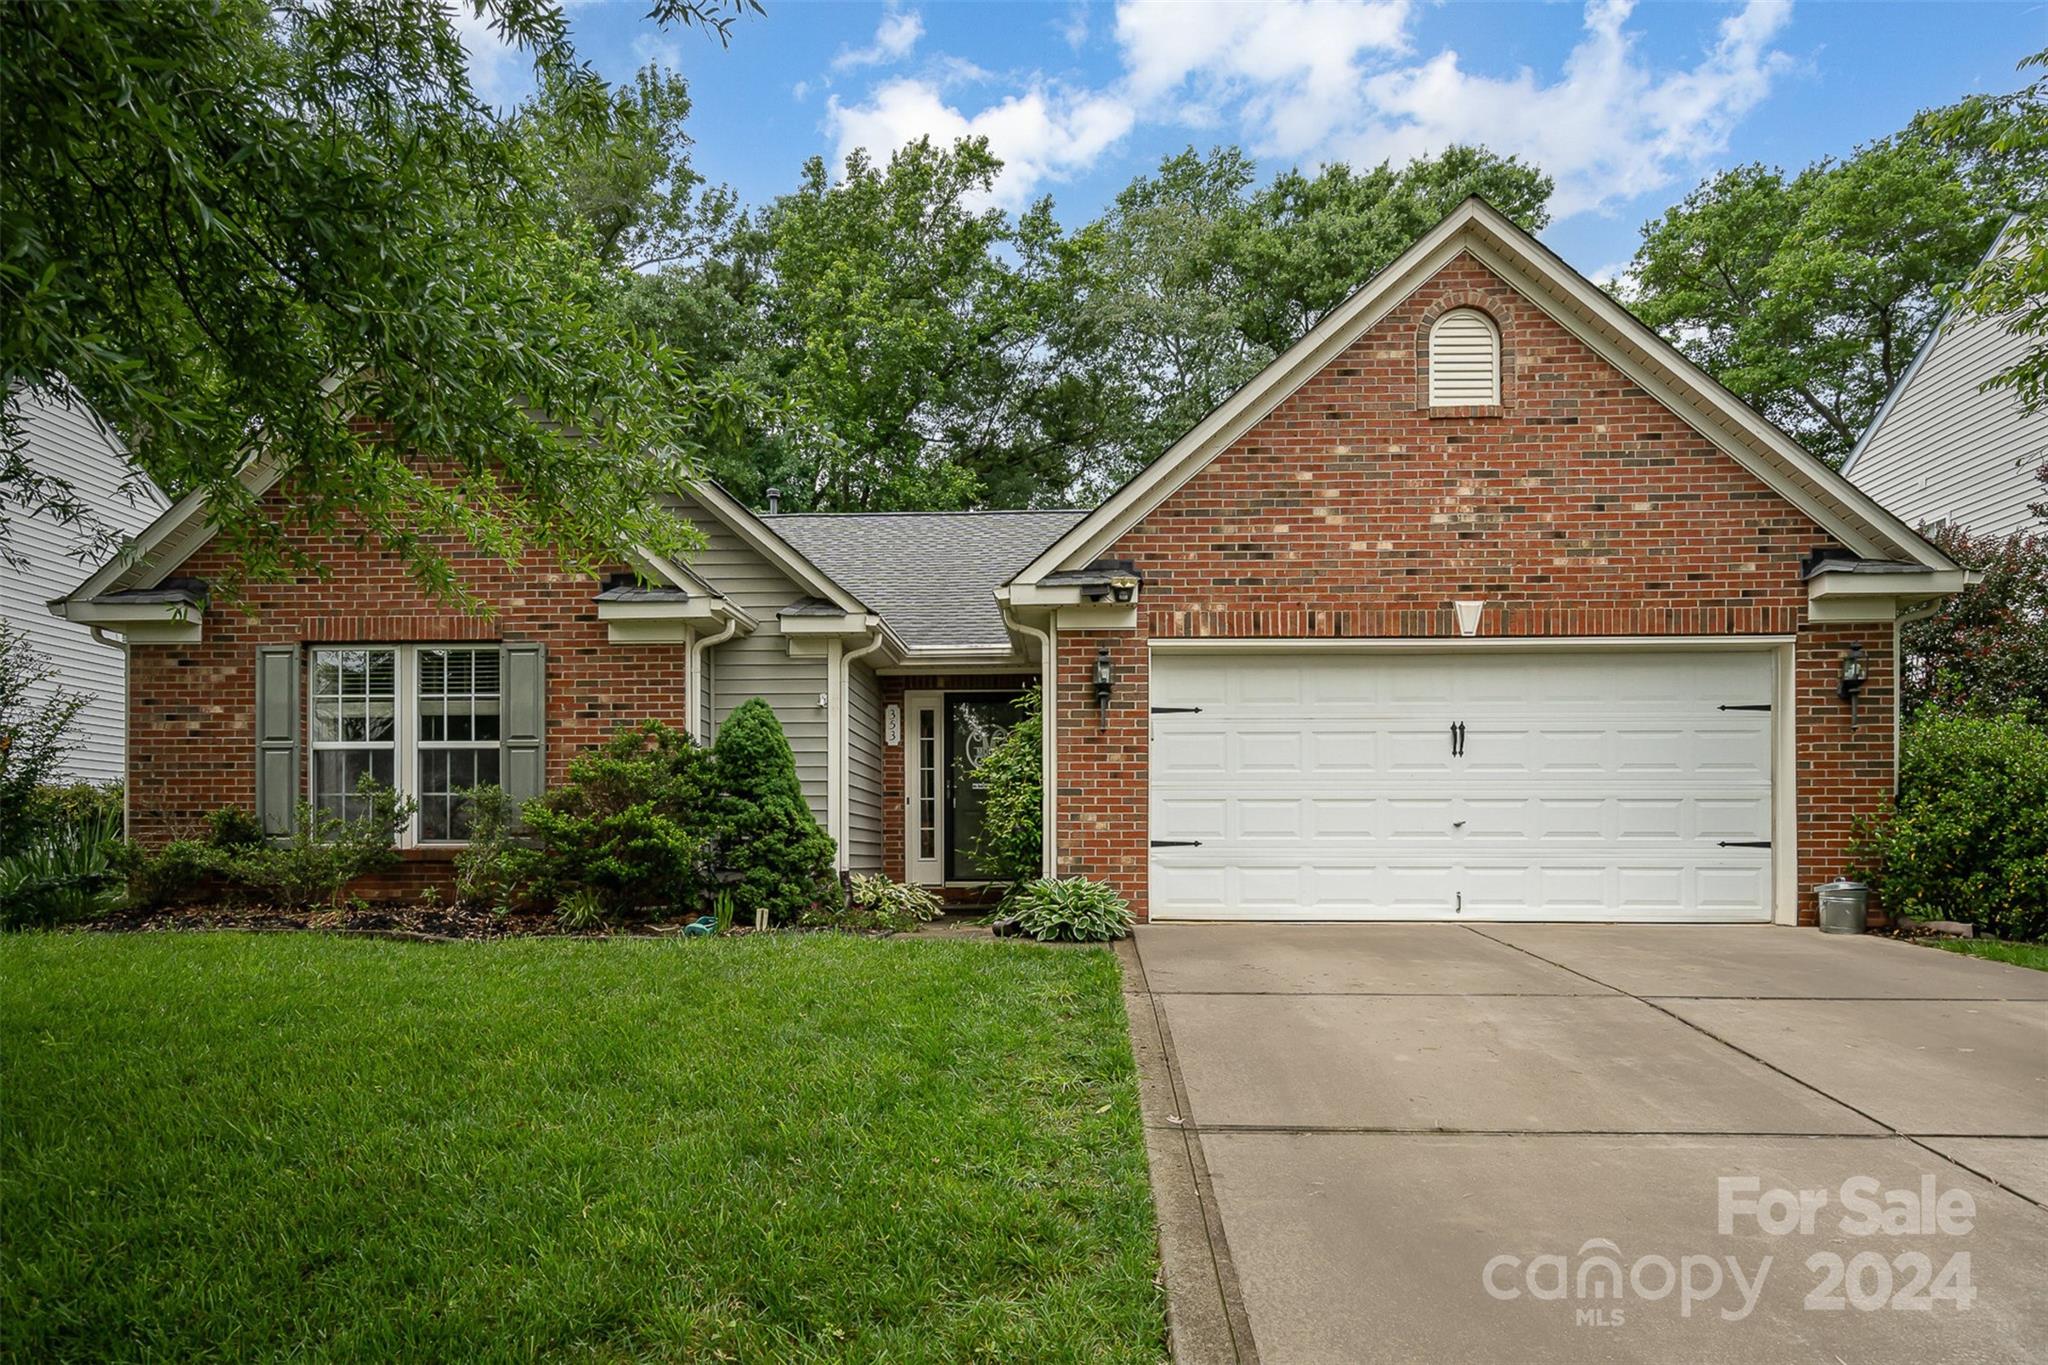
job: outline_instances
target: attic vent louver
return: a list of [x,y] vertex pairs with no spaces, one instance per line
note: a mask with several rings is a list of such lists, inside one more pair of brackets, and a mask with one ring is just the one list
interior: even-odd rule
[[1457,406],[1492,406],[1500,404],[1499,366],[1499,338],[1492,321],[1476,309],[1462,308],[1448,312],[1436,321],[1430,335],[1430,403],[1432,407]]

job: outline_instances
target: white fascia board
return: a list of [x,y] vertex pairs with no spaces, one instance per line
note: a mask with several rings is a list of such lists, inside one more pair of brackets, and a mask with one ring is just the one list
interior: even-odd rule
[[[211,539],[214,531],[204,491],[196,490],[181,496],[70,593],[64,601],[93,598],[117,588],[155,588]],[[253,499],[262,497],[278,480],[283,470],[275,461],[259,456],[247,462],[237,476]],[[134,581],[122,581],[134,572]]]
[[61,600],[48,604],[52,615],[121,636],[127,644],[194,643],[203,639],[204,606],[181,603],[98,603],[82,600]]
[[683,601],[600,601],[596,603],[598,620],[608,622],[647,621],[684,621],[709,622],[722,614],[714,601],[694,597]]
[[832,616],[805,614],[778,616],[779,628],[784,635],[795,637],[825,637],[864,636],[870,634],[872,617],[857,612]]
[[[1012,578],[1011,588],[1027,586],[1051,572],[1089,562],[1398,305],[1424,280],[1465,250],[1507,277],[1521,276],[1540,287],[1523,293],[1536,305],[1612,361],[1629,351],[1625,372],[1784,497],[1868,558],[1884,558],[1899,552],[1936,569],[1958,567],[1909,527],[1798,446],[1531,236],[1484,202],[1470,198],[1180,439],[1164,454]],[[1573,308],[1553,311],[1542,303],[1544,294],[1571,299]]]
[[726,527],[814,595],[829,601],[849,614],[865,614],[866,608],[772,530],[766,523],[709,479],[692,479],[687,482],[687,491],[724,523]]
[[1880,598],[1908,598],[1917,599],[1949,595],[1961,591],[1982,574],[1958,569],[1926,573],[1878,573],[1820,572],[1808,580],[1808,601]]

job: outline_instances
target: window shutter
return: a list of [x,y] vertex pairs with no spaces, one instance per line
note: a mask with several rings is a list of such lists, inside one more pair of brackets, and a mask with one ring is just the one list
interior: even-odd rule
[[544,788],[545,678],[544,646],[535,642],[503,645],[502,679],[502,712],[500,786],[516,804],[541,795]]
[[1499,343],[1491,321],[1474,309],[1458,309],[1443,315],[1432,328],[1430,344],[1430,405],[1435,406],[1491,406],[1499,404]]
[[255,792],[256,810],[265,833],[275,838],[292,834],[300,788],[299,732],[299,652],[296,646],[258,648],[256,662],[256,757]]

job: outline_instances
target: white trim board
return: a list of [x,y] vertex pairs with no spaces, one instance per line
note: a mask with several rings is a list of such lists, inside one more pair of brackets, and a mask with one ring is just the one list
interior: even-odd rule
[[1910,528],[1786,437],[1505,216],[1475,197],[1465,202],[1182,438],[1174,446],[1018,573],[1012,584],[1034,584],[1046,574],[1090,562],[1408,297],[1418,285],[1465,251],[1510,282],[1535,306],[1611,361],[1687,423],[1863,557],[1900,558],[1938,568],[1956,567]]

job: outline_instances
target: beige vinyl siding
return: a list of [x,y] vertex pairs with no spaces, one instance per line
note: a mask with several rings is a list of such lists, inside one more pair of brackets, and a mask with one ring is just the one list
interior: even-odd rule
[[1998,323],[1972,320],[1938,334],[1904,379],[1846,471],[1853,483],[1911,526],[1946,520],[1981,533],[2005,534],[2033,524],[2027,505],[2048,495],[2034,473],[2048,458],[2048,411],[2028,415],[2010,389],[1980,391],[1981,384],[2017,362],[2031,343]]
[[880,871],[883,858],[883,768],[885,754],[879,681],[871,668],[862,660],[848,665],[848,764],[846,830],[848,866],[855,871]]
[[1492,324],[1484,315],[1473,309],[1456,309],[1442,316],[1432,328],[1430,340],[1430,401],[1433,406],[1490,406],[1499,404],[1499,342]]
[[[76,530],[41,516],[13,516],[10,527],[14,550],[28,561],[26,569],[0,563],[0,619],[22,634],[56,672],[55,685],[90,698],[69,732],[76,746],[63,764],[67,776],[99,783],[123,778],[125,743],[125,656],[121,649],[93,641],[88,628],[50,615],[46,602],[67,595],[87,578],[99,560],[81,561],[70,553],[79,546]],[[131,536],[148,525],[167,504],[152,486],[123,489],[129,471],[120,445],[82,405],[68,407],[25,390],[7,400],[24,424],[29,461],[39,473],[64,478],[103,521]],[[48,694],[48,684],[31,689],[38,699]]]
[[687,567],[758,619],[757,630],[705,650],[703,665],[712,725],[704,732],[707,744],[732,711],[752,697],[763,697],[776,712],[791,745],[804,795],[816,818],[829,828],[828,791],[829,715],[819,701],[829,688],[826,657],[791,657],[775,616],[778,611],[810,593],[787,578],[773,563],[691,500],[679,500],[678,511],[707,538],[705,547],[686,558]]

